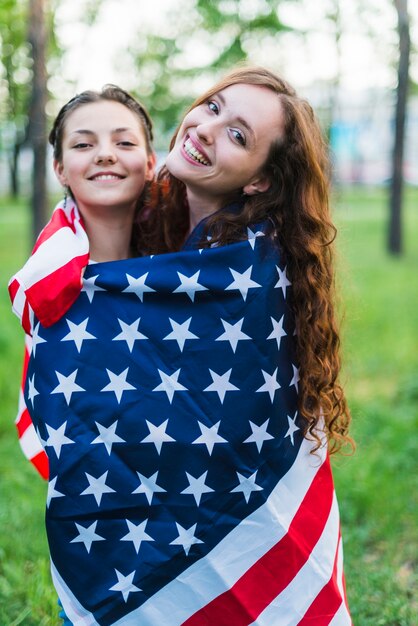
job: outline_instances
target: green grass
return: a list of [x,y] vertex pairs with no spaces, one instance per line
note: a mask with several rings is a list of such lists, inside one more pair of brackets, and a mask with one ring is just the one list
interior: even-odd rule
[[[335,482],[340,505],[345,552],[345,571],[350,606],[355,626],[412,626],[418,623],[416,564],[417,530],[417,505],[418,336],[418,190],[407,189],[404,219],[405,251],[400,258],[389,257],[385,251],[387,212],[385,190],[352,189],[338,192],[335,197],[335,216],[338,227],[338,271],[343,321],[344,370],[343,375],[353,416],[352,432],[357,445],[354,456],[334,458]],[[0,626],[58,626],[56,596],[50,580],[48,554],[44,530],[44,506],[46,485],[34,472],[19,450],[13,425],[20,374],[23,337],[17,321],[11,313],[5,286],[8,279],[23,263],[29,247],[27,231],[28,216],[26,206],[2,200],[0,204],[0,277],[3,288],[0,293],[0,614]]]

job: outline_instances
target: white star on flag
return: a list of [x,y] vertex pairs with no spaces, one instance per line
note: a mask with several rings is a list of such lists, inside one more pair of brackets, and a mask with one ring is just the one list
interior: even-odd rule
[[259,288],[262,286],[251,279],[252,265],[247,270],[241,273],[231,268],[229,268],[231,272],[234,279],[230,285],[226,287],[226,290],[239,290],[245,302],[247,297],[249,288]]
[[247,477],[237,472],[237,476],[240,484],[238,486],[231,490],[231,493],[236,492],[242,492],[247,503],[248,503],[252,492],[257,491],[263,490],[263,488],[255,483],[257,471],[250,475],[252,476]]
[[46,340],[39,336],[40,321],[38,323],[33,330],[32,337],[32,353],[34,357],[36,354],[36,346],[42,343],[46,343]]
[[167,434],[166,430],[168,423],[168,419],[158,426],[154,424],[147,420],[146,421],[150,433],[148,436],[141,440],[141,443],[153,443],[155,446],[159,455],[161,452],[162,444],[165,442],[172,442],[176,440]]
[[269,339],[273,339],[277,341],[277,346],[280,350],[281,338],[287,335],[287,333],[283,330],[284,314],[279,321],[275,320],[272,316],[271,321],[273,326],[273,330],[271,334],[266,338]]
[[86,549],[89,554],[90,552],[92,543],[95,541],[103,541],[106,539],[95,533],[96,527],[98,522],[96,521],[89,526],[85,527],[75,522],[79,535],[70,541],[70,543],[84,543]]
[[172,328],[172,332],[167,335],[164,340],[176,340],[181,351],[183,351],[184,346],[186,339],[198,339],[198,337],[189,330],[189,328],[192,318],[190,318],[181,324],[169,318]]
[[186,473],[189,482],[189,486],[182,491],[181,494],[188,494],[192,495],[195,499],[197,506],[199,506],[202,495],[206,493],[213,492],[214,490],[206,485],[205,482],[208,471],[205,471],[201,476],[196,478],[187,472]]
[[126,341],[128,347],[130,352],[132,352],[136,340],[140,340],[149,339],[138,330],[141,317],[130,324],[128,324],[123,321],[118,319],[122,332],[113,338],[113,341]]
[[226,321],[221,319],[225,332],[216,339],[216,341],[229,341],[232,349],[235,354],[238,342],[242,340],[250,340],[251,338],[241,330],[244,318],[240,319],[235,324],[231,324]]
[[83,278],[83,285],[82,289],[86,294],[90,302],[90,303],[94,300],[93,299],[95,292],[103,291],[107,291],[106,290],[100,287],[95,285],[95,282],[98,277],[99,279],[99,275],[98,275],[87,278],[89,279]]
[[133,584],[133,579],[135,575],[136,571],[132,572],[126,576],[121,573],[115,568],[115,571],[118,579],[118,583],[117,583],[108,590],[113,591],[120,591],[122,594],[125,602],[127,602],[130,593],[139,592],[142,590]]
[[156,481],[157,481],[158,471],[148,478],[137,471],[137,474],[141,482],[140,486],[135,489],[132,493],[137,494],[144,493],[150,505],[153,498],[154,493],[162,493],[167,491],[159,486]]
[[126,273],[127,281],[128,279],[129,286],[123,290],[123,293],[133,293],[137,295],[139,299],[143,302],[143,297],[144,293],[154,292],[156,290],[144,284],[148,276],[149,272],[148,272],[137,278],[135,278]]
[[56,370],[55,373],[59,381],[59,383],[55,389],[51,391],[51,394],[55,394],[62,393],[66,400],[68,406],[70,402],[72,394],[75,392],[83,392],[86,390],[74,382],[78,372],[78,369],[77,369],[67,376],[65,376]]
[[86,477],[89,483],[89,487],[88,487],[79,495],[93,495],[96,501],[98,506],[100,506],[101,501],[103,494],[108,493],[112,493],[116,491],[107,485],[106,486],[106,482],[108,471],[107,471],[97,478],[85,472]]
[[195,524],[188,529],[183,528],[181,525],[176,522],[177,531],[179,535],[177,538],[170,542],[170,545],[181,545],[183,548],[187,556],[190,550],[191,546],[195,544],[200,544],[204,542],[194,536],[196,529],[197,524]]
[[288,429],[285,435],[285,437],[290,437],[292,445],[294,445],[294,433],[300,429],[297,425],[296,427],[297,410],[294,415],[293,419],[289,416],[287,416],[288,422]]
[[67,324],[70,330],[70,332],[60,341],[74,341],[78,352],[80,353],[83,341],[90,339],[96,339],[96,337],[88,332],[86,329],[89,317],[78,324],[73,323],[71,320],[66,319]]
[[169,375],[159,369],[158,370],[161,380],[161,384],[154,388],[152,392],[161,391],[166,392],[167,396],[171,405],[175,391],[187,391],[187,388],[182,385],[178,382],[179,375],[180,373],[180,369],[176,370],[173,374]]
[[186,293],[190,298],[192,302],[194,302],[195,294],[198,291],[208,290],[202,285],[198,283],[200,273],[200,269],[196,273],[189,277],[179,272],[177,272],[179,278],[181,283],[174,291],[173,293]]
[[67,424],[67,420],[57,429],[55,429],[49,425],[45,423],[48,434],[48,438],[45,443],[45,446],[53,447],[58,459],[60,457],[61,449],[63,445],[67,445],[76,443],[74,441],[65,436],[65,432]]
[[239,391],[239,389],[229,381],[230,375],[231,377],[232,368],[226,372],[222,375],[220,375],[213,371],[214,370],[209,369],[213,382],[203,391],[213,391],[217,393],[222,404],[223,404],[226,392],[229,391]]
[[279,275],[279,279],[275,286],[275,288],[281,288],[283,293],[284,298],[286,298],[286,287],[291,286],[291,282],[288,280],[286,272],[286,267],[283,271],[277,266],[276,265],[276,269]]
[[[210,248],[214,248],[219,246],[219,243],[215,241],[214,243],[211,243]],[[213,239],[213,237],[209,235],[208,234],[206,238],[208,242],[211,242]],[[203,249],[200,249],[199,252],[201,253]]]
[[33,407],[34,405],[34,399],[39,393],[36,389],[34,383],[34,376],[33,374],[32,378],[29,378],[28,385],[28,398],[31,402]]
[[116,421],[108,427],[107,427],[97,422],[95,422],[97,428],[100,434],[90,443],[95,444],[103,444],[107,451],[110,457],[113,443],[124,443],[125,441],[115,433],[117,427],[118,421]]
[[191,443],[196,444],[202,444],[206,445],[208,451],[210,456],[212,454],[213,448],[216,443],[227,443],[227,440],[220,436],[218,432],[220,421],[210,427],[207,426],[198,421],[199,426],[202,434],[196,439]]
[[122,396],[123,392],[129,390],[135,390],[136,388],[126,381],[129,368],[127,368],[119,374],[114,373],[106,368],[106,371],[109,377],[110,381],[100,392],[110,391],[114,392],[118,403],[120,403]]
[[55,489],[56,482],[58,477],[57,476],[49,480],[47,492],[46,506],[49,508],[52,499],[55,498],[60,497],[64,497],[64,494]]
[[261,236],[265,236],[265,233],[261,231],[255,231],[257,232],[252,231],[248,226],[247,228],[247,232],[248,242],[251,246],[254,251],[256,240],[256,238]]
[[272,375],[269,374],[263,370],[262,371],[263,377],[264,375],[265,384],[255,391],[258,392],[268,392],[272,403],[274,401],[274,397],[275,391],[281,388],[280,384],[278,383],[277,378],[278,368],[276,368]]
[[125,520],[128,526],[129,532],[121,538],[121,541],[131,541],[134,545],[137,555],[139,551],[142,541],[155,541],[152,537],[145,532],[145,530],[148,520],[146,520],[137,525],[128,520]]
[[275,438],[267,432],[268,425],[270,420],[268,419],[260,426],[250,421],[249,423],[252,430],[252,434],[243,443],[255,443],[260,453],[264,442]]
[[295,387],[297,392],[298,390],[298,384],[300,380],[299,371],[297,367],[295,367],[292,363],[293,372],[293,376],[289,386],[290,388],[293,384]]

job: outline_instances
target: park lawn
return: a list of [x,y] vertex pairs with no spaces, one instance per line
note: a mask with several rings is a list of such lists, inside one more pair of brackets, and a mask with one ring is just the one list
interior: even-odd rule
[[[345,552],[345,571],[349,602],[355,626],[413,626],[418,622],[417,581],[415,576],[417,539],[416,508],[417,479],[418,357],[418,189],[407,189],[405,216],[405,253],[397,259],[385,254],[386,190],[359,189],[339,190],[334,199],[335,217],[338,228],[338,280],[341,296],[344,368],[343,376],[353,416],[352,433],[358,446],[353,456],[335,458],[333,462],[336,487],[340,505]],[[29,248],[25,202],[15,203],[0,199],[0,277],[3,288],[0,292],[0,568],[0,624],[6,626],[57,626],[60,622],[57,617],[56,596],[50,580],[48,554],[44,530],[44,507],[46,486],[19,451],[13,423],[20,376],[23,335],[10,309],[6,288],[8,277],[22,265]]]

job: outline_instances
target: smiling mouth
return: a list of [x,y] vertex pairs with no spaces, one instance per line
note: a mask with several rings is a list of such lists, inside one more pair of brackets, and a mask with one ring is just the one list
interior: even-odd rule
[[209,166],[210,164],[206,157],[195,148],[190,138],[187,138],[183,146],[185,152],[189,158],[202,165]]

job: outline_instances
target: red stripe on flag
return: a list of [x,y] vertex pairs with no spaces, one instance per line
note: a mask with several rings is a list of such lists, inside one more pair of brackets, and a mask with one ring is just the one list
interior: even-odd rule
[[34,465],[37,470],[45,480],[48,480],[49,472],[49,467],[48,458],[45,452],[42,451],[30,459],[32,464]]
[[37,317],[43,326],[47,327],[58,321],[62,316],[71,306],[79,296],[82,285],[82,271],[88,262],[89,255],[86,254],[72,259],[67,263],[33,285],[26,292],[27,298],[33,310],[36,310]]
[[32,421],[29,413],[27,409],[28,408],[25,408],[16,424],[16,425],[18,432],[19,438],[21,438],[24,433],[27,429],[28,427],[32,425]]
[[24,330],[28,335],[32,334],[31,320],[30,319],[29,308],[27,300],[25,300],[24,307],[21,320],[21,324]]
[[249,626],[258,616],[288,585],[308,559],[323,530],[329,516],[333,499],[333,484],[329,461],[328,458],[318,471],[298,510],[289,527],[287,534],[248,570],[230,589],[216,598],[185,621],[182,626],[201,626],[215,624],[219,626]]
[[14,300],[19,289],[19,282],[15,279],[14,279],[9,283],[8,288],[9,292],[12,303],[13,303]]
[[298,626],[328,626],[341,605],[343,600],[338,585],[338,557],[341,537],[338,543],[331,577],[327,584],[322,589],[310,606]]

